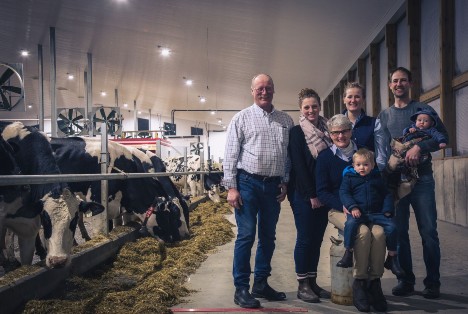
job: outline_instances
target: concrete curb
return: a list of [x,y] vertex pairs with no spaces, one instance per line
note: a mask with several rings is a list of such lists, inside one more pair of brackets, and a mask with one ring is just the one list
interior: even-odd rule
[[116,239],[101,243],[95,246],[73,255],[71,258],[71,262],[67,267],[59,269],[48,269],[44,267],[37,272],[18,279],[4,286],[0,286],[0,313],[5,314],[12,313],[28,300],[42,298],[49,294],[68,278],[73,275],[80,275],[101,264],[108,259],[116,255],[117,251],[127,242],[136,240],[139,236],[139,230],[134,230],[129,232],[118,235]]

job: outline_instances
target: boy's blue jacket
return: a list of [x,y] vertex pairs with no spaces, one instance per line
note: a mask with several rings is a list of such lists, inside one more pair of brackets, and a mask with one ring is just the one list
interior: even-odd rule
[[362,214],[375,213],[390,213],[393,217],[394,211],[394,205],[393,198],[376,167],[368,175],[363,177],[356,172],[352,166],[347,166],[343,172],[343,179],[340,188],[340,198],[344,206],[350,211],[354,208],[359,208]]

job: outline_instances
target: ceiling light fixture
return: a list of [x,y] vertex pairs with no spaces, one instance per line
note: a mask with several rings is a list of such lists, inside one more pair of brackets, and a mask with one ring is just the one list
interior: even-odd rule
[[160,51],[160,55],[164,57],[166,57],[170,55],[171,54],[171,50],[169,48],[165,47],[159,45],[158,48]]
[[206,98],[203,96],[198,96],[201,103],[205,103],[206,102]]
[[28,51],[24,49],[20,51],[20,55],[23,57],[25,57],[29,56],[29,51]]
[[129,106],[127,105],[129,104],[125,103],[122,105],[126,108]]
[[104,91],[101,91],[100,94],[103,98],[104,97],[108,94]]
[[74,79],[74,75],[70,73],[67,73],[67,76],[68,80],[73,80]]
[[216,112],[213,110],[209,113],[211,113],[211,115],[215,115]]

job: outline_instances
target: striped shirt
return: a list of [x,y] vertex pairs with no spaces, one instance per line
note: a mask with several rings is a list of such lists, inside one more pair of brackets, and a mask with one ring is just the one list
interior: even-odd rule
[[237,169],[242,169],[250,173],[265,176],[281,176],[283,182],[289,182],[289,177],[290,163],[287,149],[289,141],[289,131],[294,125],[293,120],[287,113],[273,109],[271,113],[268,113],[255,104],[241,111],[234,116],[229,125],[227,132],[227,139],[223,167],[224,174],[223,185],[227,188],[237,188],[236,179]]

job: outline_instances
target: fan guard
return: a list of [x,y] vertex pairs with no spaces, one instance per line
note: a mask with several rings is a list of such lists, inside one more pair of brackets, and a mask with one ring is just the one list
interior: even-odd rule
[[61,133],[61,135],[68,136],[72,136],[83,135],[87,133],[85,114],[84,108],[57,108],[57,123],[58,129]]
[[199,142],[195,143],[190,143],[190,152],[191,154],[200,155],[200,154],[203,150],[203,143]]
[[120,135],[122,128],[122,119],[120,113],[120,107],[97,107],[92,109],[92,119],[94,134],[101,134],[101,123],[106,123],[107,131],[109,135]]
[[17,63],[11,64],[0,62],[0,110],[6,110],[10,111],[22,101],[24,100],[24,91],[23,68],[23,63]]

